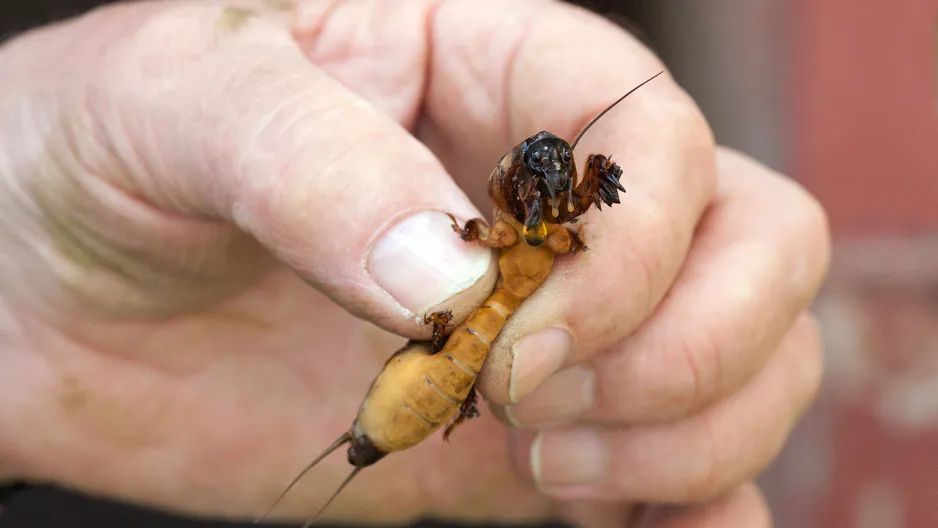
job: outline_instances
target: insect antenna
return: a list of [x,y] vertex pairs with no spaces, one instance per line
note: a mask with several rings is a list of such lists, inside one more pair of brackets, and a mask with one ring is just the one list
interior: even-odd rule
[[571,151],[573,151],[579,141],[588,129],[606,113],[627,97],[647,83],[664,73],[664,71],[661,71],[650,78],[644,81],[637,86],[627,92],[627,93],[611,104],[590,121],[581,131],[577,136],[571,146]]
[[346,478],[329,499],[320,509],[317,513],[308,520],[303,526],[303,528],[309,528],[322,513],[359,472],[364,468],[361,467],[356,467]]
[[253,524],[257,524],[267,517],[274,508],[298,482],[302,477],[322,460],[344,444],[350,442],[353,434],[349,431],[342,435],[331,445],[318,456],[297,475],[294,479],[274,502],[266,512],[255,520]]

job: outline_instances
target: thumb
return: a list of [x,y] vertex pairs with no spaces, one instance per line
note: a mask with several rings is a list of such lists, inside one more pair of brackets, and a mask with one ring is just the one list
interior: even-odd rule
[[163,208],[192,215],[210,215],[227,219],[254,237],[277,258],[352,313],[402,335],[428,336],[421,319],[426,312],[450,308],[459,319],[481,302],[494,284],[497,269],[490,250],[462,241],[452,230],[448,212],[463,220],[480,215],[430,151],[392,120],[309,62],[283,27],[257,16],[232,24],[222,4],[179,6],[175,4],[138,27],[128,45],[115,46],[109,59],[106,91],[123,105],[109,114],[119,115],[135,146],[122,155],[132,158],[139,152],[160,162],[135,159],[124,161],[125,167],[158,166],[153,171],[136,171],[131,185],[149,201]]

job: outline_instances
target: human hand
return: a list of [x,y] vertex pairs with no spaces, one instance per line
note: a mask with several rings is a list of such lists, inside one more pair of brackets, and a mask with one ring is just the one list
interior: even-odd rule
[[[448,210],[463,219],[478,215],[458,186],[484,204],[484,184],[493,162],[516,141],[544,128],[568,138],[610,100],[662,67],[642,46],[615,27],[573,8],[552,3],[304,2],[292,13],[276,2],[258,2],[249,12],[219,3],[141,3],[108,9],[22,37],[0,49],[0,174],[4,193],[0,471],[199,515],[252,516],[263,510],[310,457],[348,426],[369,382],[400,341],[363,320],[410,338],[429,332],[411,316],[442,305],[464,314],[486,294],[493,278],[490,255],[451,236],[447,218],[398,231],[400,245],[376,241],[394,223],[419,210]],[[736,433],[753,447],[753,457],[740,461],[693,458],[700,466],[680,467],[675,452],[612,452],[630,465],[615,466],[604,483],[602,506],[555,500],[532,491],[510,471],[513,460],[523,477],[531,440],[517,434],[509,447],[489,414],[455,432],[451,446],[430,440],[367,471],[326,511],[325,519],[398,522],[421,516],[533,520],[561,515],[590,526],[623,525],[635,501],[679,501],[740,489],[726,501],[688,510],[691,521],[762,513],[758,495],[743,483],[771,457],[798,413],[771,406],[784,397],[800,410],[814,393],[819,347],[810,327],[777,346],[805,305],[826,267],[826,234],[815,204],[791,185],[741,161],[718,174],[707,125],[680,89],[663,76],[605,118],[582,141],[579,151],[612,153],[625,171],[624,204],[584,219],[590,252],[559,264],[557,273],[507,327],[482,378],[484,394],[496,403],[509,403],[510,344],[528,331],[564,321],[575,332],[577,353],[563,359],[565,365],[633,357],[672,363],[608,367],[607,372],[630,380],[642,366],[662,370],[678,360],[662,333],[699,361],[723,360],[720,384],[701,378],[699,399],[674,407],[686,388],[660,373],[625,388],[637,391],[634,400],[596,397],[593,411],[577,422],[638,423],[647,445],[667,440],[683,449],[709,446],[692,432],[712,422],[715,438],[754,401],[778,430],[753,428]],[[273,514],[302,519],[349,470],[342,456],[333,457],[295,489]],[[747,277],[753,289],[744,308],[715,285],[722,277]],[[708,316],[725,315],[727,349],[718,339],[711,346],[696,346],[712,324]],[[403,233],[425,228],[423,244],[407,245]],[[759,380],[791,374],[783,392]],[[778,224],[764,219],[767,202],[789,222]],[[676,276],[678,286],[653,317],[652,310]],[[700,308],[693,291],[716,291]],[[760,261],[746,236],[759,235]],[[643,408],[622,410],[616,403],[637,401]],[[798,270],[783,287],[771,281]],[[690,232],[710,205],[698,233]]]

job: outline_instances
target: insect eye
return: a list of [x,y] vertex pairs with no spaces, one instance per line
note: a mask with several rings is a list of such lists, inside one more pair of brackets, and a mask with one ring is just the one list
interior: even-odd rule
[[563,155],[563,161],[567,162],[570,161],[571,155],[569,151],[565,151]]

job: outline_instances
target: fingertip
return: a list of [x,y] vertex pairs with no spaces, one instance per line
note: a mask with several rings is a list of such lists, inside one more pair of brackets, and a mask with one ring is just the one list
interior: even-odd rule
[[[505,406],[514,404],[533,392],[555,373],[580,358],[575,357],[579,346],[579,337],[568,322],[569,304],[561,291],[549,284],[557,278],[548,278],[547,282],[531,295],[509,319],[492,345],[478,382],[479,391],[490,402]],[[563,271],[554,270],[551,275],[562,275]]]
[[652,506],[647,509],[636,528],[721,528],[729,526],[743,528],[769,528],[773,526],[770,510],[763,494],[755,484],[748,483],[711,502],[686,506]]
[[523,483],[531,487],[536,487],[537,476],[540,472],[537,452],[539,448],[538,443],[539,432],[531,430],[510,430],[508,434],[508,455],[513,471]]
[[[451,312],[453,317],[450,324],[457,325],[465,321],[488,297],[491,293],[499,276],[498,261],[491,257],[491,252],[484,250],[489,257],[487,266],[482,274],[473,282],[464,288],[458,287],[455,282],[448,290],[454,293],[441,302],[424,311],[423,315],[446,311]],[[424,336],[429,337],[433,329],[428,326],[424,326]]]
[[808,310],[804,310],[798,317],[789,333],[780,345],[781,349],[795,350],[791,357],[793,377],[801,381],[804,385],[804,396],[800,398],[792,411],[792,420],[797,422],[814,403],[822,385],[825,367],[823,338],[821,333],[820,324],[815,315]]

